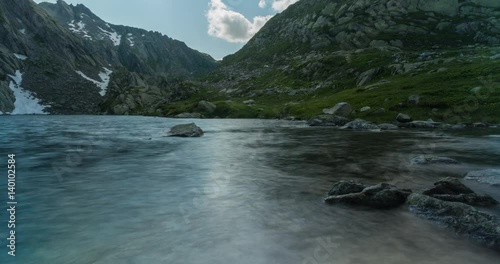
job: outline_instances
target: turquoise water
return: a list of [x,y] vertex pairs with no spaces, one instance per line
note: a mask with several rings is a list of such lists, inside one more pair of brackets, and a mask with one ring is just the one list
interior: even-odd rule
[[[188,139],[163,137],[171,125],[193,121],[143,117],[76,116],[0,116],[0,164],[6,164],[8,152],[17,154],[17,245],[15,258],[8,257],[5,238],[7,237],[6,191],[0,191],[0,238],[4,241],[0,249],[0,263],[188,263],[302,263],[496,263],[500,258],[499,254],[468,241],[439,226],[410,214],[405,208],[384,211],[324,205],[322,199],[335,181],[342,179],[355,179],[369,183],[388,181],[407,188],[421,188],[444,176],[462,177],[465,172],[477,169],[500,168],[500,130],[482,130],[455,132],[409,131],[385,132],[378,133],[342,131],[326,128],[309,128],[304,123],[266,120],[194,120],[206,133],[204,137]],[[422,167],[409,165],[409,158],[422,154],[450,156],[463,162],[459,165]],[[500,199],[499,188],[470,182],[471,187],[481,192],[486,192]],[[0,190],[7,190],[6,171],[1,173]],[[497,208],[489,211],[499,214]]]

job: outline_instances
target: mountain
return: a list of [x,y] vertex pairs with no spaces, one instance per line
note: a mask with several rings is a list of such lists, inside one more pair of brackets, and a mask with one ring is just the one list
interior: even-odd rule
[[164,107],[163,114],[174,115],[183,111],[196,111],[196,101],[200,98],[213,101],[222,110],[213,115],[235,117],[294,117],[304,119],[320,114],[340,102],[349,102],[356,110],[351,117],[392,122],[400,112],[408,113],[415,118],[455,122],[469,122],[475,120],[500,122],[499,87],[500,73],[500,0],[301,0],[273,18],[238,52],[224,58],[219,69],[204,79],[203,87],[209,88],[193,98],[179,103],[177,107],[170,105]]
[[183,43],[158,33],[130,27],[108,24],[82,5],[69,5],[60,0],[56,4],[44,3],[38,5],[30,0],[1,0],[0,5],[0,33],[3,37],[0,42],[0,113],[10,113],[93,114],[105,113],[118,114],[155,112],[155,104],[167,102],[180,96],[185,96],[182,87],[182,81],[213,70],[216,66],[215,60],[208,55],[189,48]]

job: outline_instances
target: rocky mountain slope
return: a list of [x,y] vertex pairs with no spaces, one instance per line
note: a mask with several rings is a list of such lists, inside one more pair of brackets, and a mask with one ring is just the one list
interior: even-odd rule
[[110,113],[122,114],[138,112],[154,112],[156,104],[185,96],[180,80],[190,79],[194,76],[208,72],[215,68],[216,63],[210,56],[191,49],[183,43],[158,33],[135,28],[108,24],[82,5],[72,6],[60,0],[55,4],[43,3],[39,5],[30,0],[2,0],[0,4],[0,90],[0,113],[20,113],[85,114]]
[[419,119],[430,118],[452,122],[487,121],[500,121],[499,89],[500,73],[500,1],[489,0],[301,0],[273,18],[238,52],[225,58],[220,69],[206,78],[203,87],[212,87],[191,100],[191,107],[186,107],[190,101],[164,107],[164,114],[173,115],[183,111],[195,111],[196,101],[201,98],[212,101],[223,110],[214,114],[218,116],[249,117],[284,117],[309,118],[340,102],[347,101],[356,109],[351,116],[375,120],[393,120],[401,111]]

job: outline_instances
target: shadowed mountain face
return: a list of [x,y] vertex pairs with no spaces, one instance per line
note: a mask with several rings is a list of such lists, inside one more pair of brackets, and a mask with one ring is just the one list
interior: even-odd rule
[[2,37],[0,41],[0,111],[4,113],[24,111],[29,114],[34,104],[46,106],[45,112],[56,114],[132,113],[137,109],[145,110],[153,107],[155,103],[168,101],[174,97],[180,80],[189,79],[196,75],[208,72],[215,68],[216,63],[210,56],[191,49],[182,42],[174,40],[157,32],[152,32],[135,28],[108,24],[82,5],[68,5],[63,1],[59,1],[55,4],[45,3],[38,5],[30,0],[5,0],[0,2],[0,33]]

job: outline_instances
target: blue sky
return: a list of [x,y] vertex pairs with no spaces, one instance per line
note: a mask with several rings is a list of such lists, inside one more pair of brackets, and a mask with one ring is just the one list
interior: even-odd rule
[[[211,55],[216,59],[220,59],[239,50],[246,42],[250,38],[274,15],[298,0],[65,0],[69,4],[83,4],[104,20],[111,23],[136,27],[158,31],[171,37],[185,42],[188,46]],[[35,0],[35,2],[56,2],[56,0]]]

